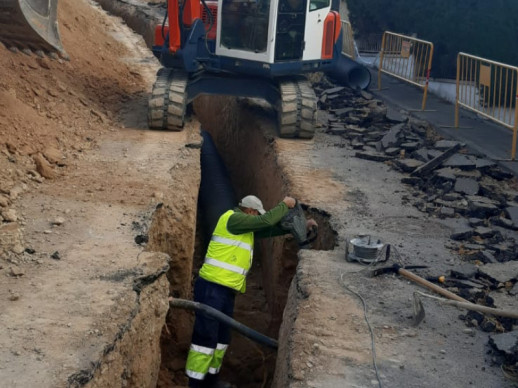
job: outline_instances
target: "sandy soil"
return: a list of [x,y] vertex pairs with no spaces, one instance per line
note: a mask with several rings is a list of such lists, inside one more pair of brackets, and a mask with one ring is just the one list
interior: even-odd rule
[[121,20],[111,17],[89,2],[60,0],[61,36],[71,61],[65,61],[13,53],[0,46],[0,67],[3,75],[0,84],[0,209],[3,221],[0,225],[0,272],[3,278],[0,289],[0,371],[2,386],[17,387],[42,386],[83,386],[95,376],[93,386],[153,386],[157,382],[160,358],[159,337],[165,321],[169,285],[165,276],[168,266],[168,256],[147,254],[134,241],[136,236],[146,234],[153,211],[159,202],[168,203],[176,171],[191,171],[192,181],[183,178],[174,184],[186,200],[176,198],[175,205],[186,219],[195,215],[195,196],[188,196],[188,185],[197,186],[199,150],[184,149],[185,144],[196,139],[196,126],[177,134],[145,131],[147,94],[155,77],[157,63],[140,38],[122,26]]

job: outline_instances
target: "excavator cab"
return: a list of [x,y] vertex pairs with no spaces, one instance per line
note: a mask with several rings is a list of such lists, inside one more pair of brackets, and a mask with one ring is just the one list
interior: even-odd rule
[[30,50],[39,54],[46,53],[58,53],[62,56],[66,56],[65,52],[62,45],[58,29],[57,14],[57,0],[0,0],[0,41],[9,49],[16,48],[25,51]]

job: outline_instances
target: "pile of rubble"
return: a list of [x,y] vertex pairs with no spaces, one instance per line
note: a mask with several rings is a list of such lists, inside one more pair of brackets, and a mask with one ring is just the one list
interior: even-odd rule
[[503,262],[518,259],[518,246],[512,236],[518,228],[518,195],[517,186],[512,174],[503,170],[492,161],[469,153],[458,141],[440,140],[430,124],[408,117],[388,117],[386,107],[367,92],[340,87],[320,90],[320,108],[328,112],[326,132],[344,137],[356,152],[355,157],[386,163],[406,174],[401,181],[414,187],[413,198],[403,197],[403,201],[412,203],[420,210],[441,218],[467,218],[466,225],[453,232],[450,248],[455,249],[468,260],[489,263]]
[[[403,203],[411,203],[421,211],[442,219],[455,219],[454,224],[461,225],[451,235],[447,247],[457,252],[467,262],[450,270],[448,276],[442,279],[442,286],[446,287],[472,302],[487,306],[514,309],[516,296],[518,292],[518,245],[515,239],[518,228],[518,185],[512,174],[503,170],[494,162],[478,155],[470,154],[462,143],[441,139],[430,124],[403,114],[389,112],[382,102],[374,98],[370,93],[332,85],[323,80],[316,88],[319,98],[319,109],[328,112],[323,123],[324,131],[344,138],[356,157],[384,163],[403,173],[402,182],[412,187],[412,194],[402,197]],[[499,364],[508,369],[509,374],[518,373],[518,334],[512,331],[516,321],[509,318],[486,316],[477,312],[471,311],[460,317],[468,327],[477,327],[486,332],[493,332],[490,341],[496,355],[500,355]],[[439,276],[430,276],[428,280],[438,281]]]

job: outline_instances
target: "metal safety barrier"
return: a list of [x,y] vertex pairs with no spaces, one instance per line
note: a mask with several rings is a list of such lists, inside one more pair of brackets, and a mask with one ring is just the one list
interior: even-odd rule
[[348,21],[342,21],[342,32],[343,30],[342,38],[343,36],[342,43],[342,54],[356,61],[356,56],[355,43],[351,23]]
[[370,35],[359,37],[356,42],[359,53],[372,54],[377,54],[381,51],[382,34],[368,34]]
[[460,52],[457,57],[456,97],[455,112],[455,127],[459,128],[459,110],[460,106],[477,113],[514,131],[511,149],[511,159],[514,160],[516,155],[516,145],[518,125],[518,67],[508,65]]
[[421,110],[425,110],[434,47],[433,43],[415,38],[386,31],[383,35],[380,55],[378,75],[378,89],[381,89],[381,72],[385,73],[421,88],[424,90]]

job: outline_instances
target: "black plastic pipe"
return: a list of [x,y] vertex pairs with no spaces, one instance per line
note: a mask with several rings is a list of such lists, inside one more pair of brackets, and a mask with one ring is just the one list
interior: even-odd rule
[[244,325],[212,307],[201,303],[183,299],[172,298],[169,303],[171,307],[196,311],[210,316],[227,325],[247,337],[259,343],[274,349],[278,349],[278,343],[276,340],[266,336]]
[[210,134],[202,129],[201,134],[203,139],[203,143],[201,149],[201,179],[199,193],[199,203],[202,217],[205,227],[205,241],[207,245],[220,216],[227,211],[234,208],[237,203],[236,198],[227,169],[218,151]]
[[371,73],[367,67],[342,54],[332,70],[326,72],[326,74],[332,78],[340,84],[356,89],[366,90],[369,86],[371,81]]

